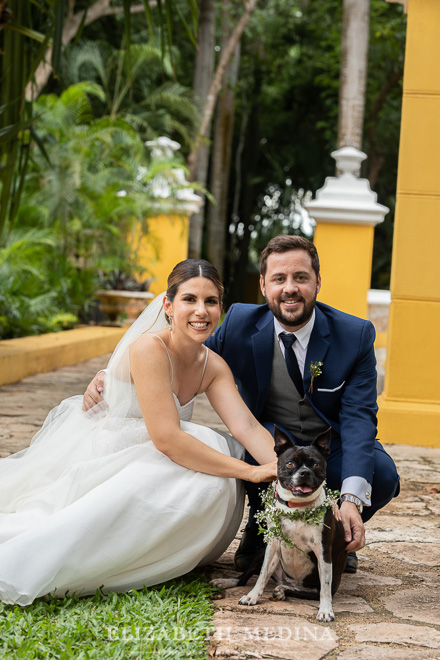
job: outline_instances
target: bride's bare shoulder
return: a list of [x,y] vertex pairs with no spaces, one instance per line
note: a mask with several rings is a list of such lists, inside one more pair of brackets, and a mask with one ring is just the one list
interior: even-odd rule
[[207,366],[211,367],[211,373],[213,376],[218,375],[223,375],[232,373],[228,365],[222,357],[215,352],[208,348],[209,352]]
[[139,355],[147,350],[151,356],[155,354],[160,355],[165,354],[166,342],[166,336],[162,338],[162,331],[157,333],[145,333],[139,336],[130,346],[130,354],[133,356]]

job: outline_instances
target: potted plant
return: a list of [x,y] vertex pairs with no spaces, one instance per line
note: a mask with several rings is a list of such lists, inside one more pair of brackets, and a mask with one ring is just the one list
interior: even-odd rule
[[124,272],[118,269],[115,269],[107,273],[100,271],[99,278],[100,287],[96,292],[99,303],[99,309],[108,318],[108,322],[113,325],[131,325],[146,307],[149,301],[156,296],[148,290],[153,278],[138,281],[131,273]]

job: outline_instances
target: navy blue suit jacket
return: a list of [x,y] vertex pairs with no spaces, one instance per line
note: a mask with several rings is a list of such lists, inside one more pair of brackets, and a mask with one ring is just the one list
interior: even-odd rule
[[[316,317],[307,352],[303,380],[306,396],[315,411],[338,434],[332,442],[332,449],[340,443],[342,450],[342,480],[353,475],[363,477],[371,484],[373,479],[377,404],[377,376],[374,349],[375,330],[371,322],[346,314],[319,302],[315,306]],[[274,318],[267,305],[234,304],[228,312],[222,324],[206,344],[225,359],[232,371],[241,396],[257,419],[261,417],[269,391],[272,367],[274,327]],[[313,392],[310,392],[311,379],[310,363],[322,361],[322,374],[314,379]]]

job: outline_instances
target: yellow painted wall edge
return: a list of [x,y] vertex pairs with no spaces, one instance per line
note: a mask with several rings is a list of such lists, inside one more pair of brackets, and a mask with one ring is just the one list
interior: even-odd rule
[[0,341],[0,385],[8,384],[38,373],[44,373],[65,366],[70,366],[113,351],[126,329],[100,326],[94,326],[75,329],[57,333],[52,333],[31,337],[27,337]]

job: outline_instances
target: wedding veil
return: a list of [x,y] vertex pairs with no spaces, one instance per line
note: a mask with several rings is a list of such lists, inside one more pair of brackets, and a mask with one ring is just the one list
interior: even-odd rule
[[[129,349],[131,344],[140,336],[145,333],[156,332],[163,329],[167,326],[163,305],[163,301],[166,291],[156,297],[126,332],[118,344],[111,357],[107,367],[107,374],[105,379],[104,398],[109,407],[109,415],[126,416],[136,396],[134,385],[131,378],[130,371]],[[145,355],[145,360],[148,361],[148,355]]]

